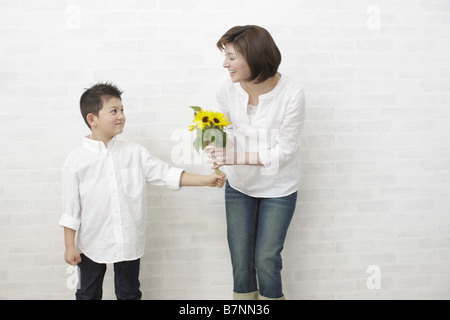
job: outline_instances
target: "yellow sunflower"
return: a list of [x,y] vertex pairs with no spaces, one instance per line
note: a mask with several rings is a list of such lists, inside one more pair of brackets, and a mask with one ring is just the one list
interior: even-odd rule
[[231,124],[228,120],[222,113],[218,112],[211,112],[212,120],[211,120],[214,125],[222,127],[227,126]]
[[[194,119],[194,127],[196,127],[202,130],[207,126],[209,126],[212,122],[213,116],[213,112],[201,110],[197,112]],[[191,132],[193,129],[192,127],[192,129]]]

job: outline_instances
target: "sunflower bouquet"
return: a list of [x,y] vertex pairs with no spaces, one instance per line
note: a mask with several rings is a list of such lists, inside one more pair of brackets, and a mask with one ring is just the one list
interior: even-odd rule
[[[227,135],[223,128],[231,124],[230,123],[227,118],[220,112],[206,111],[197,106],[190,106],[194,111],[194,125],[189,126],[191,132],[196,129],[196,137],[193,144],[194,148],[199,152],[209,146],[213,146],[221,148],[226,146],[226,141]],[[215,169],[216,173],[220,174],[220,169]]]

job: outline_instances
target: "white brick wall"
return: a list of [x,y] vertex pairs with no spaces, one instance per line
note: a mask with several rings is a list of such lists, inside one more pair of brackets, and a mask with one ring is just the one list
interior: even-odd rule
[[[222,69],[222,56],[215,46],[216,41],[230,27],[240,24],[260,24],[271,32],[284,55],[280,71],[303,83],[307,96],[307,119],[302,140],[302,183],[297,209],[285,246],[283,276],[286,296],[290,299],[413,299],[450,299],[450,0],[280,0],[276,2],[263,0],[144,0],[88,1],[0,0],[0,299],[73,299],[74,290],[70,289],[71,271],[64,262],[62,230],[57,225],[61,208],[60,169],[66,154],[80,144],[80,137],[88,132],[78,111],[78,102],[83,89],[98,81],[114,80],[123,90],[129,124],[122,138],[139,142],[166,161],[172,161],[173,151],[181,142],[180,130],[186,130],[192,116],[189,105],[215,106],[215,86],[227,75]],[[174,192],[152,186],[149,191],[150,213],[147,250],[142,262],[141,280],[144,299],[225,299],[231,297],[231,270],[226,240],[223,191],[201,188]],[[377,266],[381,273],[380,289],[369,289],[367,283],[373,280],[369,266]],[[105,281],[105,299],[114,299],[112,272],[108,271]],[[207,166],[180,163],[181,167],[200,173],[210,172]]]

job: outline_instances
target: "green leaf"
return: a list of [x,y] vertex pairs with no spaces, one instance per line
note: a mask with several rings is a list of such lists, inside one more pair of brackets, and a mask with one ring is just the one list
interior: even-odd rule
[[195,112],[196,113],[201,111],[201,107],[195,106],[190,106],[190,108],[192,108]]
[[194,149],[199,153],[200,152],[201,142],[201,138],[199,139],[198,137],[194,140],[193,145]]

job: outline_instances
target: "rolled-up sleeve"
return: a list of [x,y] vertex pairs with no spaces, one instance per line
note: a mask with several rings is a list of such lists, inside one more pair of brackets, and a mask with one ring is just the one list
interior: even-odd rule
[[78,230],[81,224],[80,209],[79,184],[78,178],[76,172],[70,168],[67,164],[64,164],[62,172],[62,179],[63,191],[62,195],[63,207],[63,212],[61,217],[59,221],[59,226],[66,227],[74,230]]
[[180,168],[171,167],[169,164],[150,154],[146,149],[142,147],[141,150],[141,155],[142,165],[146,181],[154,185],[158,185],[165,186],[172,190],[178,190],[180,187],[180,183],[181,175],[184,170]]
[[261,162],[266,169],[275,169],[292,159],[292,158],[299,148],[300,141],[300,137],[303,127],[305,116],[305,100],[303,91],[301,90],[292,100],[287,107],[284,119],[281,124],[275,144],[266,149],[259,150],[259,154]]

